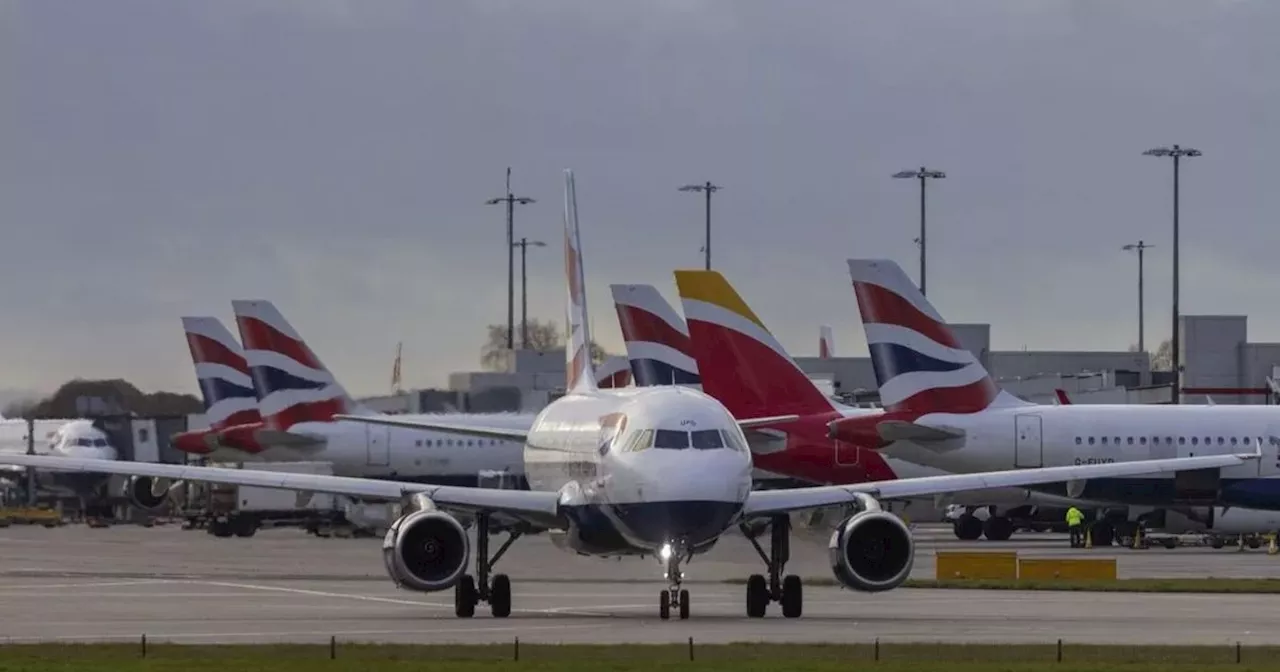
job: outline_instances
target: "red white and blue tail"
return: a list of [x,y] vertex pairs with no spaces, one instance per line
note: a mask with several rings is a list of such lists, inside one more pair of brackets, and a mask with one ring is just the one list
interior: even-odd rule
[[701,381],[686,322],[652,285],[616,284],[610,286],[635,385],[640,386],[671,385],[699,386]]
[[203,399],[206,420],[211,429],[218,430],[237,425],[261,422],[258,399],[242,347],[220,320],[214,317],[181,317],[182,323]]
[[564,207],[565,259],[567,290],[566,387],[566,393],[591,391],[597,389],[590,349],[591,342],[578,220],[575,182],[572,170],[565,170]]
[[237,300],[232,302],[241,338],[259,400],[259,406],[266,428],[283,431],[298,423],[330,421],[335,414],[363,414],[369,412],[354,401],[271,302],[263,300]]
[[1028,404],[1000,390],[985,368],[973,354],[962,346],[952,331],[898,264],[893,261],[850,259],[848,265],[884,407],[891,412],[928,413],[974,413],[993,406],[1022,405]]

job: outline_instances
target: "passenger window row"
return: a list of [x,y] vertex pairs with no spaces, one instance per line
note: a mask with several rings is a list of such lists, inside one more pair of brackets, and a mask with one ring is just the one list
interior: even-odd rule
[[[1088,445],[1148,445],[1148,437],[1144,436],[1134,437],[1105,436],[1101,437],[1075,437],[1075,445],[1081,445],[1087,442]],[[1217,436],[1215,445],[1222,446],[1228,445],[1248,447],[1254,444],[1255,438],[1247,437],[1227,437]],[[1181,436],[1176,438],[1177,445],[1204,445],[1209,446],[1215,444],[1215,437]],[[1167,436],[1151,436],[1149,445],[1159,445],[1162,441],[1166,445],[1174,445],[1175,437]],[[1270,436],[1268,442],[1271,446],[1280,445],[1280,437]],[[1256,437],[1256,441],[1262,441],[1263,437]]]
[[481,446],[486,445],[486,441],[491,445],[497,445],[500,441],[496,439],[447,439],[425,440],[419,439],[415,441],[416,447],[453,447],[474,446],[478,445]]

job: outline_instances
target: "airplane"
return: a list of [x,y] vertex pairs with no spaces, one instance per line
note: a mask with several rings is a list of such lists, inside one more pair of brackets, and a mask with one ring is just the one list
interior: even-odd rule
[[[28,426],[28,420],[12,418],[0,421],[0,453],[26,454],[29,448],[37,455],[112,461],[119,459],[119,451],[107,433],[90,419],[35,419]],[[106,504],[109,476],[98,474],[38,473],[34,484],[41,489],[69,492],[80,500],[81,510],[88,519],[109,518]],[[23,468],[0,469],[12,473],[11,480]]]
[[[894,261],[852,258],[847,262],[886,413],[876,416],[837,419],[830,424],[830,436],[877,449],[880,453],[956,473],[982,470],[1104,463],[1230,453],[1257,443],[1265,459],[1223,471],[1099,478],[1070,485],[1037,485],[1034,490],[1086,500],[1164,507],[1230,506],[1280,511],[1280,466],[1277,462],[1277,447],[1280,443],[1280,411],[1268,406],[1210,406],[1136,404],[1040,405],[1022,400],[999,388],[979,360],[961,345],[942,317]],[[1105,525],[1094,525],[1094,544],[1110,538]]]
[[[737,417],[788,414],[798,414],[799,420],[747,432],[757,468],[821,484],[844,484],[946,475],[947,471],[881,455],[857,441],[839,440],[829,436],[829,424],[841,418],[880,418],[885,411],[848,406],[826,396],[802,370],[723,275],[713,270],[677,270],[674,275],[691,335],[693,353],[702,374],[703,389],[721,401]],[[939,495],[931,505],[941,509],[950,504],[988,507],[992,515],[984,521],[971,517],[955,527],[957,537],[972,541],[985,534],[990,541],[1007,541],[1017,526],[1009,515],[1033,506],[1068,506],[1075,501],[1022,488]]]
[[[904,522],[880,508],[878,498],[915,497],[996,486],[1016,486],[1177,470],[1236,467],[1258,457],[1256,453],[968,474],[854,485],[771,490],[751,490],[752,459],[742,429],[783,422],[779,417],[734,418],[725,406],[704,392],[680,385],[601,390],[595,384],[589,352],[590,338],[574,175],[565,171],[565,242],[569,345],[566,349],[566,394],[545,406],[529,429],[436,422],[388,416],[334,414],[335,418],[376,425],[461,433],[522,442],[530,491],[418,484],[402,481],[178,465],[129,463],[29,455],[0,455],[0,463],[66,471],[119,473],[141,478],[201,481],[399,500],[406,511],[391,527],[382,543],[385,567],[397,586],[427,592],[454,589],[456,616],[473,617],[478,603],[487,601],[495,618],[510,616],[511,578],[491,571],[508,546],[525,533],[545,531],[568,551],[597,556],[656,556],[664,566],[668,587],[659,594],[659,617],[668,619],[673,608],[687,620],[691,605],[681,565],[713,547],[723,534],[755,519],[772,519],[771,527],[785,530],[791,512],[857,503],[859,510],[833,533],[829,543],[833,573],[844,586],[863,591],[885,591],[900,585],[908,577],[914,557],[914,541]],[[745,590],[748,617],[763,617],[770,602],[781,602],[784,618],[800,617],[803,603],[802,581],[796,574],[782,576],[788,549],[775,544],[768,555],[768,577],[751,574]],[[453,513],[476,517],[476,576],[467,573],[471,552],[469,537]],[[492,522],[511,534],[492,557],[488,549]],[[264,419],[276,412],[263,405]]]

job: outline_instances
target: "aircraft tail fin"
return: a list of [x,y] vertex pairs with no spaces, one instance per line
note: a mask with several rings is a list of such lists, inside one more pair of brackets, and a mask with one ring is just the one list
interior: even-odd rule
[[626,284],[613,284],[611,290],[633,377],[637,386],[670,385],[700,385],[701,381],[686,322],[652,285]]
[[583,392],[597,389],[591,353],[591,338],[589,324],[583,264],[582,260],[574,175],[572,170],[565,170],[564,211],[565,243],[565,264],[567,280],[567,309],[568,331],[566,339],[566,393]]
[[184,331],[202,396],[206,419],[210,428],[216,430],[241,424],[261,422],[258,399],[243,348],[223,323],[216,317],[193,317],[181,317]]
[[995,406],[1019,406],[1030,404],[1000,390],[979,359],[962,346],[952,330],[898,264],[889,260],[849,259],[848,266],[863,323],[883,406],[890,412],[929,413],[971,413]]
[[251,371],[265,428],[284,432],[297,423],[330,421],[335,414],[366,414],[371,413],[354,400],[313,352],[273,303],[265,300],[237,300],[232,302],[247,361]]
[[704,391],[721,401],[735,417],[746,418],[793,414],[803,416],[833,412],[835,406],[807,376],[720,272],[709,270],[676,270],[675,275]]

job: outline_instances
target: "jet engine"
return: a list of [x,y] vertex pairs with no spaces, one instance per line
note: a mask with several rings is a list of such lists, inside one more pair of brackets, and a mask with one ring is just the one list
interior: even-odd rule
[[832,568],[836,578],[846,587],[863,592],[879,592],[895,588],[908,578],[914,561],[914,542],[908,527],[896,516],[882,510],[878,502],[868,494],[859,497],[861,510],[849,518],[834,531],[829,541],[829,552]]
[[411,497],[405,513],[391,525],[384,538],[383,547],[384,562],[389,575],[397,586],[424,592],[442,591],[453,587],[466,572],[470,556],[470,539],[463,526],[455,517],[437,508],[427,495],[419,493]]
[[174,482],[169,479],[157,478],[146,476],[131,476],[126,482],[124,488],[126,497],[133,506],[148,512],[154,512],[163,509],[173,497],[181,482]]

